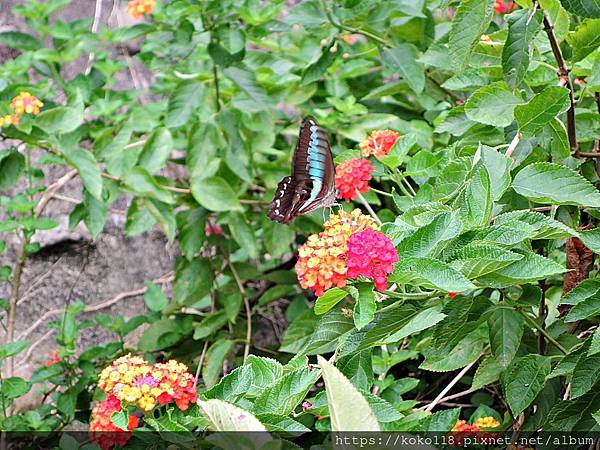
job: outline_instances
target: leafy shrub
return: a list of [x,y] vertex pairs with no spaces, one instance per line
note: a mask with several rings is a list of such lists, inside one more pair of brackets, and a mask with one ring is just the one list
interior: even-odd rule
[[[8,146],[0,151],[0,189],[17,193],[0,198],[3,214],[0,230],[20,239],[14,266],[1,268],[2,281],[10,283],[10,297],[2,302],[7,339],[0,350],[4,371],[0,389],[3,430],[62,430],[77,420],[93,424],[92,431],[132,430],[177,431],[176,443],[186,442],[205,429],[264,430],[295,436],[313,430],[369,430],[474,433],[484,430],[547,431],[598,430],[600,377],[599,284],[593,254],[600,251],[597,159],[600,154],[600,11],[595,0],[491,1],[303,1],[291,7],[281,0],[130,2],[129,14],[146,19],[132,26],[91,31],[91,19],[66,22],[51,19],[70,0],[26,1],[14,8],[32,31],[0,33],[0,43],[19,52],[0,66],[0,134]],[[142,288],[148,313],[128,319],[98,315],[94,322],[117,334],[118,341],[78,350],[76,338],[92,321],[77,318],[87,307],[76,301],[52,322],[59,350],[27,380],[14,375],[14,357],[32,344],[16,337],[14,328],[21,273],[29,255],[39,250],[33,234],[58,225],[43,214],[47,200],[77,175],[84,188],[70,216],[71,228],[82,221],[95,239],[102,233],[111,204],[125,195],[130,200],[124,233],[132,237],[158,226],[181,250],[174,271]],[[290,151],[301,116],[311,114],[330,134],[342,204],[326,221],[320,211],[297,218],[289,227],[268,221],[265,211],[279,180],[290,173]],[[185,383],[199,379],[187,392],[193,404],[157,400],[163,391],[140,404],[140,398],[157,383],[151,368],[165,358],[187,363]],[[102,392],[98,374],[113,361],[130,353],[142,355],[149,370],[131,375],[131,391]],[[117,90],[115,78],[131,64],[119,49],[139,41],[135,57],[155,76],[149,89]],[[270,317],[286,305],[281,345],[262,347],[254,339],[259,317]],[[43,394],[39,406],[18,414],[13,401],[35,388]],[[86,71],[67,79],[65,65],[82,58],[88,62]],[[124,337],[146,323],[137,348],[125,348]],[[52,184],[44,175],[48,166],[65,166],[66,175]],[[103,448],[135,442],[121,436],[115,441],[96,439]],[[31,158],[33,149],[44,149],[42,159]]]

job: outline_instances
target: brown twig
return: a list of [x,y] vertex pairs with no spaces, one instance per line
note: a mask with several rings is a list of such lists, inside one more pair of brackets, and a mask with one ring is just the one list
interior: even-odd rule
[[[122,292],[107,300],[91,306],[86,307],[83,312],[87,313],[94,312],[107,308],[126,298],[139,296],[145,294],[147,290],[147,287],[143,287],[135,290]],[[45,313],[32,325],[19,336],[18,339],[23,339],[30,335],[36,328],[51,318],[61,313],[64,309],[53,309]],[[174,280],[174,276],[171,272],[153,280],[153,283],[158,284],[165,284]]]
[[[21,280],[24,267],[27,258],[26,249],[28,240],[24,235],[16,251],[15,262],[11,278],[10,285],[9,309],[7,320],[7,329],[5,342],[9,343],[14,341],[14,336],[17,306],[21,284]],[[71,170],[64,175],[46,189],[39,200],[33,212],[34,217],[40,216],[47,204],[57,192],[77,174],[77,170]],[[14,359],[11,357],[6,360],[7,377],[11,377],[14,372]]]
[[575,103],[573,89],[569,74],[569,70],[564,59],[557,40],[553,30],[553,26],[545,11],[543,11],[543,18],[544,28],[548,37],[552,51],[558,66],[557,74],[559,78],[560,85],[565,86],[569,92],[569,96],[570,106],[567,112],[567,131],[570,147],[577,157],[579,154],[579,147],[577,143],[575,120]]

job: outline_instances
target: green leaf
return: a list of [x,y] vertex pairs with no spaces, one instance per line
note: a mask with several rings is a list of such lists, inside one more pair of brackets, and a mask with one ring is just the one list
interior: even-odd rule
[[348,294],[345,290],[335,287],[325,292],[322,296],[317,298],[314,307],[314,313],[318,315],[324,314],[327,312],[348,295]]
[[596,316],[600,311],[600,296],[594,293],[594,295],[578,303],[569,311],[564,320],[568,323],[575,322],[586,319],[590,317]]
[[181,340],[181,331],[180,324],[176,321],[166,318],[165,318],[151,324],[144,332],[139,340],[138,347],[140,351],[147,352],[161,350],[176,344]]
[[211,399],[206,401],[199,400],[198,403],[202,416],[208,421],[209,427],[212,431],[246,432],[263,432],[255,435],[253,439],[258,448],[270,441],[271,438],[263,424],[251,413],[241,408],[221,400],[215,399]]
[[258,396],[275,383],[283,374],[283,366],[277,361],[273,359],[264,357],[260,357],[253,355],[249,355],[246,364],[250,368],[252,382],[250,388],[246,391],[245,396],[254,397]]
[[376,297],[374,292],[372,283],[359,283],[355,286],[356,292],[353,288],[351,292],[356,300],[353,317],[355,326],[359,330],[361,329],[373,320],[376,309]]
[[188,261],[184,259],[180,259],[177,264],[175,281],[173,288],[173,297],[176,303],[180,305],[190,305],[195,303],[210,293],[212,286],[214,277],[210,262],[207,258],[198,258]]
[[216,176],[201,179],[191,179],[191,185],[192,195],[201,205],[210,210],[215,211],[243,210],[235,193],[228,183],[223,178]]
[[147,291],[144,295],[144,300],[148,308],[152,311],[160,311],[166,307],[168,303],[168,298],[161,289],[161,288],[152,282],[146,282]]
[[202,319],[198,325],[196,325],[194,332],[193,339],[198,340],[207,338],[213,334],[227,323],[227,317],[224,310],[220,310],[216,312],[209,315]]
[[196,109],[200,105],[204,92],[204,84],[195,80],[187,80],[178,84],[174,90],[170,95],[168,101],[165,123],[168,128],[175,128],[180,127],[186,124]]
[[173,149],[173,143],[171,135],[168,129],[161,127],[153,131],[153,132],[144,146],[139,158],[139,165],[144,168],[150,173],[154,173],[162,168],[166,162]]
[[547,416],[547,419],[544,425],[545,430],[569,432],[573,430],[589,430],[595,423],[592,421],[591,414],[600,408],[600,391],[597,386],[587,394],[576,399],[565,401],[560,401],[554,404]]
[[543,146],[549,147],[553,160],[563,160],[570,156],[570,145],[566,128],[563,122],[557,118],[555,118],[549,122],[545,126],[540,137],[540,141]]
[[595,50],[600,46],[600,19],[586,19],[576,28],[574,33],[568,35],[567,40],[574,51],[570,60],[573,62],[577,62],[583,59]]
[[460,416],[460,408],[453,408],[436,412],[430,418],[428,431],[431,433],[439,433],[441,432],[446,433],[450,431],[455,425]]
[[250,389],[252,380],[252,374],[249,366],[245,365],[237,368],[222,378],[220,382],[215,386],[203,393],[203,397],[210,399],[216,398],[221,400],[225,400],[231,402],[235,402]]
[[253,73],[241,67],[232,66],[223,70],[226,76],[230,78],[237,86],[249,96],[255,106],[260,110],[267,109],[269,101],[266,92],[259,86]]
[[562,297],[560,304],[576,305],[584,301],[597,294],[600,290],[600,278],[589,278],[584,280],[574,288]]
[[408,43],[396,44],[393,48],[381,50],[381,56],[383,64],[401,75],[406,81],[412,90],[417,94],[423,93],[425,85],[424,65],[417,61],[418,57],[418,49],[413,45]]
[[424,258],[408,257],[402,259],[396,264],[394,273],[389,277],[390,281],[403,284],[410,283],[449,292],[460,292],[472,290],[476,287],[461,273],[447,264],[432,258]]
[[573,170],[564,166],[552,163],[535,163],[527,166],[516,175],[513,181],[513,189],[518,193],[538,203],[600,207],[600,194],[589,181]]
[[499,288],[506,287],[513,285],[527,283],[546,278],[566,272],[566,270],[561,264],[532,252],[514,249],[513,252],[523,255],[523,258],[493,272],[478,278],[478,282],[487,286]]
[[2,380],[0,387],[0,391],[3,397],[7,399],[12,399],[20,397],[26,394],[31,390],[32,384],[22,378],[18,377],[10,377]]
[[461,271],[467,278],[474,279],[500,269],[510,264],[523,258],[523,256],[495,245],[482,241],[474,241],[462,247],[456,252],[452,253],[450,265],[456,269]]
[[336,45],[336,41],[332,40],[329,46],[323,47],[322,51],[318,59],[307,66],[306,66],[302,72],[302,76],[301,85],[307,85],[323,78],[327,70],[341,53],[341,49]]
[[550,358],[535,354],[530,354],[524,357],[515,359],[508,369],[503,373],[502,378],[506,399],[515,417],[531,404],[544,385],[546,377],[551,371]]
[[108,206],[102,201],[95,198],[86,190],[84,195],[85,213],[83,220],[93,239],[97,239],[98,235],[103,231],[107,218]]
[[510,87],[514,87],[518,86],[524,78],[529,66],[530,61],[529,56],[531,44],[534,38],[540,29],[542,17],[542,12],[536,12],[532,17],[530,9],[518,9],[507,17],[508,27],[508,35],[502,51],[502,66],[505,78]]
[[16,150],[0,150],[0,191],[6,190],[14,185],[22,174],[25,167],[25,157]]
[[600,253],[600,228],[596,228],[580,232],[579,237],[587,247],[595,253]]
[[420,228],[400,242],[397,248],[398,253],[402,258],[411,257],[436,256],[446,243],[460,234],[462,230],[463,225],[456,212],[439,214],[431,223]]
[[571,381],[571,398],[574,399],[579,397],[589,392],[592,388],[600,379],[600,355],[596,354],[590,356],[588,352],[588,357],[584,356],[579,358],[573,370]]
[[510,185],[511,180],[510,173],[512,163],[512,159],[492,148],[484,146],[481,150],[481,160],[483,165],[487,168],[490,183],[491,201],[498,201]]
[[457,200],[457,204],[460,209],[460,218],[467,230],[487,225],[490,221],[492,209],[491,190],[490,178],[486,167],[482,165],[477,169],[468,183],[466,188]]
[[129,415],[126,409],[121,411],[113,412],[111,416],[111,421],[115,426],[124,431],[128,431]]
[[6,31],[0,33],[0,43],[10,48],[14,48],[22,50],[29,50],[31,51],[36,50],[42,47],[42,45],[40,41],[29,34],[21,32],[15,31]]
[[537,135],[543,128],[547,124],[551,121],[558,115],[566,111],[569,106],[569,92],[566,88],[555,86],[547,88],[540,93],[536,95],[526,104],[517,106],[514,111],[515,117],[519,125],[519,129],[524,137],[531,137]]
[[14,356],[20,353],[28,347],[29,342],[25,340],[20,340],[16,341],[10,342],[0,345],[0,358],[5,358]]
[[585,17],[596,18],[600,18],[600,0],[560,0],[561,4],[567,11],[580,16]]
[[515,96],[505,81],[497,81],[481,88],[475,91],[469,98],[465,104],[464,108],[467,118],[473,121],[489,125],[501,127],[505,127],[509,125],[513,122],[515,115],[515,108],[523,103],[519,97]]
[[513,309],[510,309],[504,305],[500,305],[492,314],[488,322],[489,327],[490,341],[492,352],[500,365],[505,368],[508,367],[516,354],[520,344],[524,329],[524,320],[521,314]]
[[451,24],[448,43],[448,50],[450,61],[454,69],[460,72],[467,66],[469,58],[473,49],[481,36],[487,29],[493,16],[493,2],[486,0],[463,0],[459,4]]
[[41,112],[36,118],[34,124],[49,134],[61,134],[68,133],[75,130],[82,124],[84,119],[83,112],[83,108],[59,106],[54,108],[48,109]]
[[249,258],[254,259],[259,256],[259,250],[257,240],[253,229],[250,222],[240,213],[234,213],[229,213],[228,223],[231,234],[233,238],[246,252]]
[[254,412],[266,413],[285,416],[291,413],[304,398],[316,381],[319,375],[317,370],[309,370],[304,368],[286,374],[271,385],[265,388],[261,395],[257,397],[254,403]]
[[532,239],[553,239],[568,238],[577,235],[575,231],[564,224],[541,213],[527,210],[517,210],[498,215],[495,220],[495,224],[515,226],[522,231],[530,227],[533,234]]
[[102,200],[102,191],[103,183],[100,169],[98,163],[92,153],[84,149],[77,149],[77,150],[65,152],[64,155],[68,163],[78,171],[80,176],[87,191],[96,199],[100,201]]
[[[367,401],[362,395],[342,373],[334,366],[319,355],[317,359],[322,371],[326,389],[327,399],[331,421],[331,427],[333,432],[340,431],[381,431],[375,415],[372,410]],[[352,404],[352,408],[347,407]]]
[[412,316],[406,318],[398,324],[402,327],[385,339],[385,343],[393,343],[398,342],[407,337],[418,333],[424,330],[432,327],[441,321],[447,316],[445,314],[439,311],[440,306],[433,306],[435,307],[425,309]]
[[501,373],[505,369],[498,362],[496,359],[488,355],[481,363],[477,369],[473,378],[471,389],[476,390],[480,389],[485,386],[493,383],[497,381]]
[[592,336],[590,344],[590,347],[588,351],[588,356],[592,356],[597,354],[600,353],[600,328],[597,328]]
[[202,377],[207,389],[208,389],[215,385],[219,380],[219,376],[223,369],[223,363],[235,346],[235,342],[227,339],[219,339],[210,346],[206,354],[205,363],[202,369]]
[[126,186],[134,192],[140,195],[158,200],[168,204],[173,204],[175,201],[171,193],[166,190],[158,184],[154,177],[141,167],[136,167],[125,173],[123,177],[123,181]]

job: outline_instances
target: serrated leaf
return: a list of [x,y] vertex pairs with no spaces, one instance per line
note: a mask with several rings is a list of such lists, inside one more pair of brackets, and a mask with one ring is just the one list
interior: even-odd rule
[[514,111],[514,114],[519,126],[520,131],[524,137],[531,137],[537,135],[543,128],[547,124],[551,121],[558,115],[568,109],[569,105],[569,92],[566,88],[555,86],[546,88],[544,91],[534,96],[527,104],[517,106]]
[[441,213],[431,221],[428,225],[422,226],[409,236],[402,240],[397,247],[398,253],[402,258],[411,257],[435,256],[446,242],[459,235],[462,230],[463,226],[456,212]]
[[574,367],[571,382],[571,399],[577,398],[587,393],[600,379],[600,355],[592,355],[590,356],[588,351],[588,355],[584,355],[580,358],[578,360]]
[[478,281],[486,286],[499,288],[514,285],[528,283],[566,272],[566,268],[552,260],[528,251],[516,250],[513,252],[523,255],[523,258],[508,265],[494,272],[478,278]]
[[[381,431],[374,413],[366,400],[347,378],[336,368],[319,355],[317,359],[322,371],[326,389],[328,405],[330,414],[332,431]],[[352,408],[347,407],[352,404]]]
[[595,294],[578,303],[570,309],[564,320],[568,323],[586,319],[590,317],[595,316],[600,312],[600,295]]
[[319,375],[317,370],[300,369],[286,374],[271,385],[265,388],[260,396],[255,399],[254,406],[254,411],[258,413],[266,413],[278,415],[287,415],[291,413],[299,403],[303,400],[310,389],[316,381]]
[[476,287],[461,273],[447,264],[432,258],[422,258],[408,257],[402,259],[396,264],[394,273],[389,277],[390,281],[404,284],[411,283],[448,292],[461,292],[471,290]]
[[178,84],[170,95],[168,100],[165,123],[168,128],[175,128],[180,127],[186,124],[200,103],[204,93],[204,84],[195,80],[187,80]]
[[351,291],[356,301],[353,316],[355,326],[359,330],[361,329],[373,320],[376,309],[376,297],[371,283],[358,283],[355,287],[356,291]]
[[529,58],[531,42],[540,29],[542,16],[541,12],[538,12],[532,16],[530,9],[521,9],[514,12],[507,17],[508,27],[508,35],[503,48],[502,55],[502,66],[505,78],[510,87],[514,87],[519,85],[525,76],[529,66]]
[[560,0],[563,7],[568,11],[576,15],[584,17],[596,18],[600,18],[600,4],[599,0]]
[[468,365],[477,360],[480,356],[484,345],[487,341],[487,339],[483,332],[479,329],[474,331],[463,338],[452,348],[448,351],[445,347],[443,353],[429,347],[423,351],[425,358],[424,362],[418,367],[422,369],[437,372],[445,372],[457,370]]
[[259,435],[255,435],[254,440],[259,447],[272,440],[266,429],[254,415],[243,409],[221,400],[215,399],[205,401],[199,400],[198,404],[201,414],[208,422],[210,429],[216,431],[243,432],[264,432]]
[[22,32],[16,31],[6,31],[0,33],[0,43],[8,47],[23,50],[36,50],[43,46],[42,45],[39,40],[28,34]]
[[100,169],[98,163],[92,153],[84,149],[78,149],[73,151],[64,152],[64,155],[68,163],[75,168],[76,168],[80,176],[87,191],[95,198],[100,201],[102,200],[102,191],[103,183]]
[[0,151],[0,191],[4,191],[11,187],[16,183],[23,172],[26,164],[25,157],[17,151],[4,149]]
[[478,89],[469,98],[464,106],[467,118],[473,121],[489,125],[501,127],[505,127],[511,124],[514,119],[515,108],[523,103],[521,99],[515,95],[504,81],[498,81]]
[[535,163],[527,166],[516,175],[513,181],[513,189],[518,193],[538,203],[600,207],[600,194],[591,183],[576,172],[562,165],[547,163]]
[[264,357],[260,357],[253,355],[249,355],[245,365],[249,366],[252,382],[250,388],[246,391],[246,395],[252,397],[260,395],[266,389],[274,384],[283,374],[283,366],[277,361],[273,359]]
[[327,70],[336,59],[341,52],[341,49],[336,45],[334,49],[335,41],[332,41],[329,46],[324,47],[318,59],[304,68],[302,72],[302,85],[306,85],[312,83],[321,79]]
[[399,73],[406,81],[412,90],[417,94],[423,92],[425,85],[424,67],[418,60],[417,48],[412,44],[404,43],[398,44],[391,48],[381,51],[381,57],[384,65]]
[[451,27],[449,35],[448,50],[450,62],[454,69],[460,72],[467,66],[468,60],[475,45],[479,40],[480,36],[486,31],[493,16],[493,4],[491,1],[473,0],[463,0],[459,4],[454,17],[451,23]]
[[144,300],[148,308],[152,311],[159,311],[163,309],[168,303],[168,299],[160,287],[155,284],[151,282],[146,282],[147,290],[144,296]]
[[250,222],[240,213],[233,212],[229,214],[228,223],[231,234],[234,240],[239,244],[241,248],[245,250],[249,258],[254,259],[258,257],[258,250],[259,252],[258,243],[255,234]]
[[247,392],[251,388],[252,378],[251,368],[247,365],[237,367],[237,368],[222,378],[219,383],[203,393],[203,397],[209,399],[219,399],[231,402],[235,402]]
[[235,193],[228,183],[222,178],[217,176],[207,177],[207,178],[191,180],[191,188],[192,194],[198,203],[208,209],[214,211],[220,211],[243,210]]
[[484,146],[481,150],[481,162],[487,169],[490,182],[491,201],[498,201],[511,184],[510,170],[512,165],[512,159],[492,148]]
[[478,390],[485,386],[495,382],[499,379],[501,372],[505,369],[497,361],[496,359],[490,356],[487,356],[478,367],[472,380],[471,390]]
[[139,158],[139,165],[144,168],[150,173],[156,172],[163,167],[173,149],[173,143],[171,134],[168,129],[161,127],[154,131],[144,146]]
[[525,231],[530,226],[533,234],[531,239],[554,239],[567,238],[577,236],[577,232],[563,223],[536,211],[522,210],[517,210],[498,215],[495,220],[495,224],[515,226],[520,230]]
[[204,367],[202,369],[202,377],[207,389],[213,387],[218,381],[223,368],[224,361],[235,346],[235,342],[227,339],[218,339],[209,347],[206,355]]
[[508,369],[503,373],[502,380],[507,401],[515,417],[531,404],[544,385],[546,377],[551,372],[550,358],[535,354],[531,354],[524,357],[515,359]]
[[600,328],[597,328],[592,336],[589,349],[588,352],[588,356],[592,356],[597,354],[600,353]]
[[475,241],[464,246],[454,253],[452,253],[450,265],[463,273],[468,279],[474,279],[500,269],[510,264],[523,258],[523,256],[495,245],[482,241]]
[[565,295],[561,299],[560,304],[576,305],[584,301],[597,294],[600,290],[600,278],[590,278],[584,280],[571,290]]
[[440,311],[440,306],[433,306],[435,307],[425,309],[419,312],[413,317],[406,318],[397,325],[403,325],[400,329],[389,336],[383,341],[386,343],[393,343],[398,342],[406,337],[413,335],[432,327],[444,319],[447,315]]
[[0,359],[14,356],[20,353],[27,348],[29,342],[25,340],[17,340],[19,341],[8,342],[0,346]]
[[324,314],[327,312],[348,295],[348,292],[340,288],[334,287],[325,292],[322,296],[317,298],[314,307],[314,313],[318,315]]
[[491,350],[499,364],[504,368],[508,367],[516,354],[520,344],[524,329],[524,320],[521,314],[514,310],[500,305],[492,314],[488,322],[490,339]]
[[171,193],[166,190],[157,183],[156,179],[141,167],[136,167],[125,173],[123,177],[123,181],[126,186],[134,192],[142,196],[152,198],[168,204],[173,204],[175,201]]
[[600,46],[600,19],[586,19],[575,29],[574,33],[567,35],[567,40],[574,51],[570,60],[573,62],[577,62],[583,59],[595,50]]
[[460,209],[460,218],[465,228],[467,230],[487,225],[491,217],[492,205],[490,179],[486,167],[482,165],[477,169],[468,183],[465,189],[458,199],[456,204]]
[[82,124],[84,119],[83,112],[83,108],[79,108],[66,106],[60,106],[42,111],[35,119],[35,125],[49,134],[61,134],[68,133],[75,130]]
[[[550,430],[554,432],[569,432],[574,429],[589,430],[594,423],[591,419],[591,414],[600,408],[600,390],[597,386],[587,394],[576,399],[564,401],[560,401],[554,404],[547,416],[547,419],[544,425],[544,430]],[[585,421],[588,419],[587,423],[581,428],[577,428],[580,423]]]
[[256,107],[257,107],[261,110],[267,109],[269,101],[266,92],[257,83],[255,75],[251,72],[243,67],[232,66],[223,70],[226,76],[230,78],[238,87],[248,95]]

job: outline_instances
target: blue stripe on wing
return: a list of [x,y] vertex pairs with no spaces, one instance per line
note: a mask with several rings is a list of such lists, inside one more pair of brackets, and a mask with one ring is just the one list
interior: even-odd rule
[[308,172],[313,184],[310,196],[302,209],[304,209],[310,205],[317,197],[321,191],[325,174],[325,164],[327,156],[325,153],[327,148],[327,145],[318,134],[318,127],[314,125],[310,127],[310,143],[308,149]]

